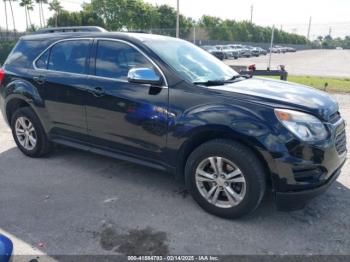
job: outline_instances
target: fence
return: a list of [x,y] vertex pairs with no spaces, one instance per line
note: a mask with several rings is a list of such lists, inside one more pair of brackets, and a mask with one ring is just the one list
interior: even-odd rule
[[0,29],[0,42],[7,41],[12,41],[19,40],[17,39],[25,34],[26,33],[14,31],[8,31]]

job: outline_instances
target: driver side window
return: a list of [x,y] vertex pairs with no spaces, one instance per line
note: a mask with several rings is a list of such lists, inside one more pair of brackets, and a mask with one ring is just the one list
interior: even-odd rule
[[103,40],[98,41],[96,60],[96,70],[95,75],[97,76],[110,78],[123,80],[127,80],[127,76],[130,69],[137,67],[148,68],[153,68],[153,64],[143,55],[134,48],[122,42]]

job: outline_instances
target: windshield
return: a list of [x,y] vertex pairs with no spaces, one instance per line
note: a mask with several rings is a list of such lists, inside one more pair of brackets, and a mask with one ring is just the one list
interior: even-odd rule
[[170,38],[165,40],[148,41],[144,43],[150,48],[163,60],[184,78],[194,83],[197,82],[218,81],[222,80],[222,81],[230,79],[239,74],[209,53],[198,47],[184,40],[172,39]]

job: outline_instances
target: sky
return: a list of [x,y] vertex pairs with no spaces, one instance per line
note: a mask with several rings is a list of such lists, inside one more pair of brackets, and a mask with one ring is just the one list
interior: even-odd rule
[[[225,19],[245,20],[249,20],[251,7],[253,4],[253,22],[259,25],[266,26],[272,26],[273,24],[278,28],[282,27],[285,31],[297,33],[303,35],[307,35],[308,24],[310,16],[312,17],[311,38],[314,39],[319,35],[327,35],[330,30],[333,37],[350,35],[350,18],[349,14],[350,8],[350,0],[263,0],[239,0],[180,0],[180,12],[197,20],[204,14],[215,16]],[[25,16],[24,9],[19,7],[18,3],[14,3],[14,10],[17,27],[21,30],[25,30]],[[80,10],[84,0],[61,0],[62,5],[66,10],[73,11]],[[152,4],[167,4],[176,7],[176,0],[144,0]],[[4,3],[0,0],[0,27],[4,28],[5,24]],[[37,5],[31,15],[34,23],[39,24],[38,8]],[[47,17],[51,16],[52,14],[46,7],[45,12]],[[12,26],[11,19],[9,19],[10,27]],[[84,1],[89,3],[89,0]]]

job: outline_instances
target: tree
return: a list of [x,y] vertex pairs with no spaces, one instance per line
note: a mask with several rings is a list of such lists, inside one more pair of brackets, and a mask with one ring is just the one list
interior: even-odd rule
[[12,3],[14,1],[18,1],[16,0],[8,0],[9,2],[11,13],[13,25],[14,32],[16,32],[16,27],[14,15]]
[[60,2],[57,0],[52,0],[49,4],[49,9],[50,11],[54,11],[55,13],[55,25],[57,28],[58,24],[58,16],[61,11],[63,11],[63,7],[62,7]]
[[[175,35],[176,21],[176,12],[174,8],[166,5],[154,6],[141,0],[92,0],[90,4],[85,4],[85,9],[90,8],[91,13],[96,13],[97,16],[101,18],[108,30],[121,30],[126,29],[129,31],[151,31],[155,33],[170,35]],[[193,22],[191,18],[188,18],[181,15],[180,19],[181,35],[182,37],[188,34],[193,26]]]
[[23,6],[25,10],[26,24],[26,29],[29,29],[29,27],[32,27],[31,17],[30,16],[30,12],[28,12],[33,10],[33,1],[31,0],[21,0],[20,5],[22,8]]
[[40,25],[41,27],[45,27],[45,20],[44,15],[43,4],[47,4],[49,2],[46,0],[36,0],[34,1],[38,4],[39,12]]
[[5,16],[6,28],[6,32],[8,32],[8,20],[7,5],[7,1],[5,0],[3,0],[4,6]]
[[[240,21],[240,22],[233,20],[223,20],[217,17],[210,16],[204,15],[199,21],[199,26],[208,33],[209,39],[214,40],[228,41],[251,42],[264,42],[266,43],[270,41],[272,32],[272,28],[268,27],[262,27],[254,24],[249,21]],[[294,34],[291,34],[281,30],[275,30],[275,42],[278,43],[301,44],[306,44],[307,42],[305,37]]]
[[57,16],[49,18],[48,22],[48,26],[56,26],[56,17],[58,21],[57,27],[58,26],[99,26],[104,27],[104,25],[103,20],[94,13],[91,9],[84,6],[83,5],[83,10],[79,12],[70,12],[63,10]]

